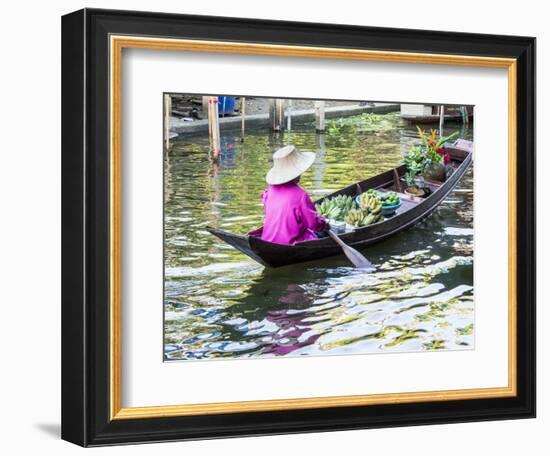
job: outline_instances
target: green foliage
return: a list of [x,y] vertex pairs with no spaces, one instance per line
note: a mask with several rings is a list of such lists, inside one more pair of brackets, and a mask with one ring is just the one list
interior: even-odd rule
[[425,132],[417,126],[417,131],[419,132],[419,136],[422,140],[425,148],[428,149],[433,149],[434,151],[438,149],[445,143],[456,137],[460,133],[457,131],[446,137],[441,137],[437,142],[435,139],[438,133],[438,130],[431,129],[431,134],[427,137]]
[[422,146],[413,146],[405,156],[404,161],[406,167],[405,180],[408,187],[417,187],[416,182],[416,177],[424,172],[428,164]]
[[405,156],[404,161],[408,171],[414,172],[415,174],[419,174],[425,169],[425,165],[426,159],[423,148],[420,146],[413,146]]
[[404,158],[404,162],[406,166],[405,180],[408,187],[419,187],[416,183],[416,177],[424,174],[426,170],[435,165],[439,165],[444,164],[445,155],[441,147],[444,143],[456,137],[459,133],[455,132],[447,137],[443,137],[436,141],[437,134],[437,130],[432,129],[429,136],[417,126],[417,128],[422,144],[416,145],[411,148]]
[[326,132],[330,135],[339,135],[343,133],[353,133],[359,131],[387,131],[395,128],[396,122],[399,121],[399,117],[398,113],[379,114],[375,113],[363,113],[358,115],[327,120],[326,125]]
[[416,172],[409,170],[407,170],[404,176],[404,177],[407,187],[411,188],[417,186],[416,183]]

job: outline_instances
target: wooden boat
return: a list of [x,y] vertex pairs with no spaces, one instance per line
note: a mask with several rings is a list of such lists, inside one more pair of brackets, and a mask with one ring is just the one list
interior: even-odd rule
[[[395,183],[395,173],[393,169],[352,185],[326,196],[318,201],[338,195],[348,195],[354,197],[370,188],[375,188],[381,191],[397,191],[403,203],[393,216],[377,223],[340,235],[341,239],[347,244],[360,249],[384,240],[412,226],[430,214],[447,196],[455,187],[472,162],[472,152],[463,148],[464,142],[458,143],[459,147],[447,146],[446,150],[451,154],[451,171],[445,182],[425,181],[431,192],[426,198],[412,198],[405,194],[398,191],[401,186],[399,178]],[[241,235],[207,227],[208,231],[256,261],[267,267],[278,267],[343,254],[341,249],[330,237],[302,242],[294,245],[283,245],[262,241],[258,235]],[[403,165],[395,169],[400,178],[405,174],[405,166]]]
[[[402,114],[401,117],[404,121],[415,124],[436,124],[439,122],[440,118],[439,114],[419,115],[408,115]],[[444,123],[463,122],[463,116],[460,114],[444,114]],[[473,121],[473,115],[469,113],[468,117],[469,121]]]
[[[440,122],[439,106],[433,105],[431,107],[431,113],[416,114],[409,112],[403,111],[403,107],[402,105],[401,118],[409,123],[420,124],[436,124]],[[444,114],[444,123],[453,122],[464,122],[464,114],[468,116],[470,122],[473,118],[473,107],[471,106],[462,107],[458,106],[446,106]],[[430,107],[428,105],[424,107]]]

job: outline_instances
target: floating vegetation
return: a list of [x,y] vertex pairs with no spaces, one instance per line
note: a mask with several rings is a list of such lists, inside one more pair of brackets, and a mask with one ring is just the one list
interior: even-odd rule
[[461,328],[456,328],[456,334],[459,336],[472,335],[474,330],[474,326],[473,323]]
[[[374,132],[383,133],[394,129],[402,123],[398,113],[379,114],[377,113],[363,113],[355,116],[345,117],[326,121],[326,132],[330,135],[338,135],[355,133],[360,132]],[[395,147],[395,144],[388,144],[388,148]],[[381,148],[385,148],[382,144]]]
[[420,333],[427,333],[428,331],[424,329],[412,329],[408,330],[404,330],[401,335],[395,338],[391,341],[383,345],[386,348],[390,348],[399,345],[408,340],[418,338]]
[[435,303],[429,304],[429,310],[424,313],[415,315],[415,319],[419,321],[430,321],[439,318],[444,318],[446,314],[445,315],[445,311],[449,309],[450,305],[447,301],[447,303]]
[[424,350],[440,350],[445,349],[445,340],[433,340],[431,341],[422,345],[424,346],[422,346]]

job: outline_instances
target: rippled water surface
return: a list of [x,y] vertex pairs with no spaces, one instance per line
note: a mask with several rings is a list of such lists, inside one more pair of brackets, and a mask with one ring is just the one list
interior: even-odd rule
[[[351,268],[343,256],[276,269],[266,269],[207,232],[204,227],[208,225],[243,234],[262,224],[261,194],[265,187],[264,176],[269,167],[272,150],[289,142],[287,133],[275,135],[265,131],[250,131],[242,144],[238,133],[222,135],[222,159],[217,167],[208,160],[208,142],[206,136],[189,136],[175,140],[165,160],[165,360],[376,353],[383,352],[472,349],[474,341],[473,260],[473,172],[471,168],[455,189],[431,216],[411,229],[363,251],[378,268],[372,275]],[[317,161],[302,178],[301,184],[313,199],[398,165],[407,149],[417,141],[415,131],[391,113],[376,129],[357,127],[315,136],[312,126],[306,125],[291,133],[290,141],[300,149],[317,151]],[[463,130],[460,135],[471,140],[471,131]],[[450,134],[453,128],[447,127],[444,134]]]

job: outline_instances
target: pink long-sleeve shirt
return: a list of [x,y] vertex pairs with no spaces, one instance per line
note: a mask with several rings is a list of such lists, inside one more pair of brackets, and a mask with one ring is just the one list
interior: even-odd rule
[[322,231],[326,229],[326,222],[324,218],[319,216],[314,205],[306,191],[293,181],[285,184],[271,185],[263,192],[262,197],[264,208],[264,225],[261,236],[262,240],[274,243],[292,245],[299,242],[316,239],[315,231]]

